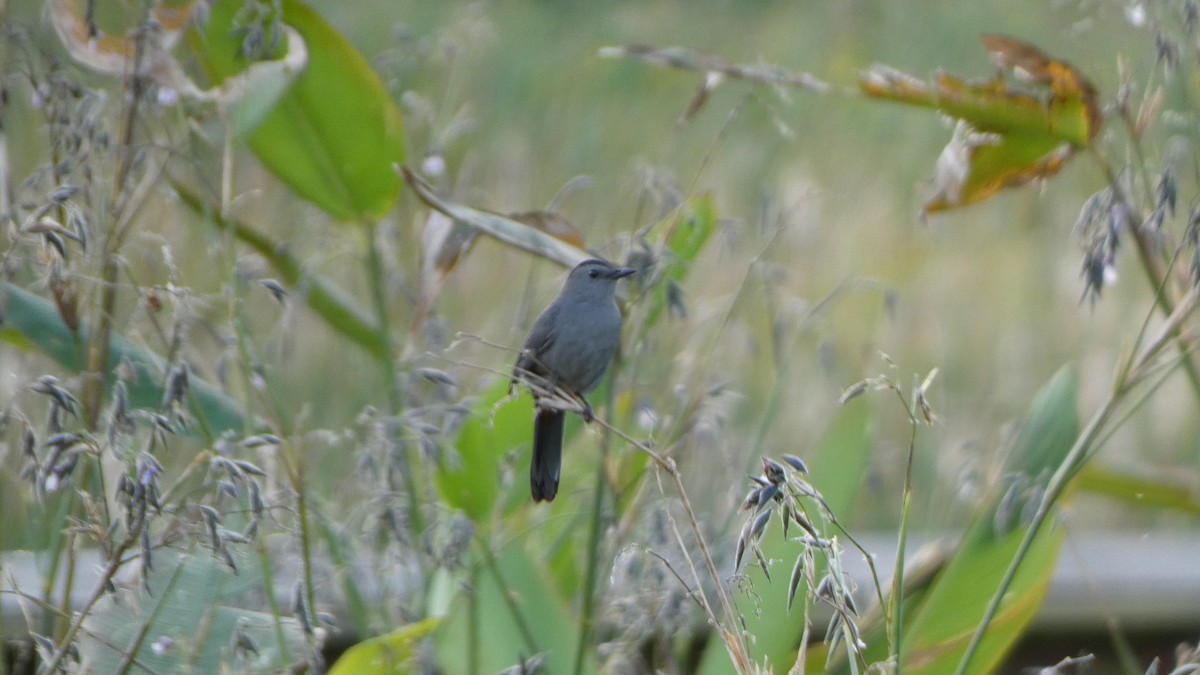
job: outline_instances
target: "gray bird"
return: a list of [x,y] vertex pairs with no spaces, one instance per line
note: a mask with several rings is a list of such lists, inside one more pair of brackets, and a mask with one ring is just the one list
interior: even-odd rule
[[[530,474],[531,491],[534,501],[553,501],[559,485],[565,413],[537,402],[537,389],[551,392],[558,386],[582,397],[599,383],[618,346],[622,320],[614,298],[616,281],[635,272],[632,268],[617,267],[603,260],[589,259],[578,264],[570,273],[558,297],[539,316],[525,342],[514,367],[512,389],[522,377],[535,384],[536,413],[533,438],[533,450]],[[591,409],[584,399],[583,419],[591,421]]]

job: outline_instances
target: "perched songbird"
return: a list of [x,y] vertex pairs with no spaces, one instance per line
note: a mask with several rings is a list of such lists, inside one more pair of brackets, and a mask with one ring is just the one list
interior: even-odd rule
[[[540,315],[525,341],[514,368],[513,387],[522,377],[533,387],[536,408],[530,481],[533,501],[552,501],[557,493],[560,475],[565,412],[540,399],[552,395],[556,388],[563,388],[581,399],[599,383],[618,346],[621,328],[621,316],[614,297],[616,281],[636,271],[628,268],[617,267],[603,260],[589,259],[578,264],[570,273],[558,297]],[[585,421],[591,421],[591,407],[583,400]]]

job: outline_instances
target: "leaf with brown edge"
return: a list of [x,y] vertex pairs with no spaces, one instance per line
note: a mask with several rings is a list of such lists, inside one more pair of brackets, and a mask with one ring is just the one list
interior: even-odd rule
[[397,165],[395,169],[418,197],[426,205],[456,221],[509,245],[557,262],[569,268],[590,257],[589,252],[514,219],[452,201],[437,194],[430,185],[406,167]]
[[[177,3],[173,6],[156,6],[150,9],[151,17],[160,30],[156,31],[153,48],[144,43],[139,50],[139,32],[129,28],[112,27],[121,34],[109,34],[89,20],[79,0],[49,0],[47,7],[50,20],[65,49],[79,63],[96,72],[111,76],[123,76],[137,68],[140,74],[156,83],[163,101],[175,97],[192,102],[191,113],[210,140],[222,138],[223,130],[208,122],[210,109],[216,109],[218,119],[229,122],[235,138],[240,138],[256,127],[278,102],[308,62],[308,51],[298,32],[285,26],[286,49],[279,59],[255,62],[216,86],[202,88],[196,84],[175,55],[174,50],[185,29],[195,20],[196,2]],[[109,12],[131,15],[135,12]]]
[[965,123],[960,122],[951,140],[944,149],[937,162],[935,181],[937,192],[924,206],[925,213],[933,213],[967,205],[984,200],[1004,188],[1014,187],[1052,176],[1061,169],[1074,153],[1073,146],[1048,137],[1034,134],[1013,134],[1007,135],[974,133]]
[[[925,205],[925,213],[947,210],[982,201],[1000,190],[1051,177],[1059,171],[1078,149],[1089,146],[1102,124],[1095,87],[1079,70],[1031,45],[1006,36],[988,35],[981,40],[1000,73],[990,81],[975,83],[942,73],[929,82],[880,65],[860,77],[860,87],[868,96],[937,110],[960,121],[952,138],[939,159],[936,178],[937,192]],[[1022,88],[1004,78],[1005,71],[1029,87]]]
[[[132,25],[99,27],[87,16],[82,2],[75,0],[49,0],[46,5],[48,18],[66,49],[78,62],[98,72],[110,75],[122,75],[129,71],[136,51],[136,41],[123,33],[134,30]],[[170,6],[156,4],[148,10],[158,29],[161,50],[148,50],[140,57],[144,60],[139,64],[142,72],[161,82],[160,70],[167,66],[163,62],[170,58],[168,54],[178,40],[181,32],[191,19],[195,2],[189,2]]]
[[540,210],[509,213],[508,218],[539,230],[569,244],[580,248],[584,248],[583,234],[564,217],[556,212]]
[[429,311],[442,289],[446,280],[457,265],[471,250],[478,235],[478,231],[436,210],[431,210],[427,215],[421,238],[421,289],[420,293],[422,313]]

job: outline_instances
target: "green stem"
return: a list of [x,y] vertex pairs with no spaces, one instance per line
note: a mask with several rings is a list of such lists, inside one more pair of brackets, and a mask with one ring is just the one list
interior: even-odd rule
[[300,523],[302,557],[305,583],[306,604],[311,612],[315,606],[315,586],[312,559],[312,536],[307,496],[304,489],[303,470],[303,464],[296,466],[296,474],[295,488],[297,492],[297,507]]
[[79,610],[73,614],[73,618],[63,637],[59,640],[53,653],[41,672],[55,673],[68,651],[68,648],[74,641],[84,622],[96,604],[105,595],[107,585],[115,576],[121,567],[126,562],[123,558],[125,552],[138,541],[145,519],[141,520],[127,535],[114,550],[108,563],[92,593]]
[[998,612],[1000,606],[1043,523],[1071,480],[1077,473],[1090,453],[1095,441],[1113,413],[1119,400],[1123,397],[1124,390],[1117,390],[1094,416],[1053,475],[1048,483],[1045,494],[1034,517],[989,604],[956,670],[956,675],[966,675],[971,661],[977,651],[988,628]]
[[480,606],[478,589],[479,585],[480,566],[474,562],[471,566],[471,587],[466,591],[468,598],[468,637],[467,652],[468,672],[475,673],[480,672],[479,665],[479,650],[481,637],[480,626]]
[[[607,432],[603,441],[598,465],[595,472],[595,478],[591,520],[589,533],[581,615],[579,621],[578,640],[572,673],[579,675],[583,672],[584,658],[592,626],[595,603],[595,589],[599,563],[599,546],[601,535],[601,525],[605,483],[605,463],[608,453]],[[612,389],[610,386],[609,409],[611,410]]]
[[[1170,282],[1169,268],[1164,268],[1156,251],[1157,245],[1152,234],[1134,224],[1130,224],[1129,230],[1135,243],[1140,265],[1149,283],[1154,289],[1156,303],[1165,317],[1174,313],[1176,302],[1170,297],[1169,288]],[[1097,152],[1093,153],[1113,190],[1114,195],[1124,206],[1127,212],[1132,216],[1139,213],[1132,195],[1125,194],[1112,168],[1104,157]],[[1193,358],[1187,357],[1182,364],[1185,373],[1194,395],[1200,400],[1200,369]],[[1177,331],[1174,336],[1179,342],[1181,353],[1187,354],[1181,334]],[[1132,144],[1140,151],[1139,145],[1136,141]]]
[[894,675],[901,675],[903,665],[900,658],[901,642],[903,638],[903,596],[908,522],[912,497],[912,478],[917,428],[917,423],[914,417],[910,422],[912,426],[903,493],[902,509],[891,595],[892,610],[891,614],[889,643],[890,642],[889,656],[894,666]]
[[[275,593],[269,592],[264,595],[270,607],[275,638],[280,650],[282,663],[290,663],[291,659],[283,628],[283,616]],[[263,588],[274,588],[269,555],[268,551],[261,537],[255,537],[254,541],[261,572],[263,576]]]
[[[368,283],[377,316],[379,339],[387,348],[377,357],[383,373],[390,415],[397,415],[403,406],[398,376],[392,354],[392,342],[387,299],[387,279],[379,249],[375,239],[376,231],[374,227],[366,227],[366,235]],[[420,498],[415,473],[421,462],[416,448],[409,443],[405,452],[400,454],[403,463],[402,472],[405,488],[408,498],[408,520],[412,538],[415,542],[424,528],[423,519],[420,507]]]

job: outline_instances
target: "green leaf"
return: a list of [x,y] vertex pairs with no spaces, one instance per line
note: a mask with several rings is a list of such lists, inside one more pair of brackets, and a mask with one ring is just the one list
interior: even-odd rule
[[328,671],[328,675],[378,675],[387,673],[398,674],[417,672],[417,669],[411,666],[411,660],[421,639],[433,632],[441,622],[436,619],[427,619],[420,622],[408,625],[383,635],[358,643],[346,651]]
[[846,519],[859,494],[864,474],[868,466],[874,440],[873,405],[865,396],[843,406],[836,411],[815,455],[808,463],[812,483],[821,493],[832,512],[841,520]]
[[[691,263],[704,247],[714,230],[717,217],[714,201],[711,195],[707,194],[689,201],[688,209],[676,227],[668,233],[667,247],[677,261],[684,263]],[[677,279],[682,278],[682,272],[672,271],[677,274]]]
[[593,256],[583,249],[570,242],[552,235],[519,220],[476,208],[441,197],[425,182],[406,167],[399,167],[399,171],[409,186],[422,202],[458,223],[472,228],[510,246],[533,253],[547,259],[555,261],[569,269],[586,259]]
[[[140,588],[119,590],[104,597],[85,618],[79,642],[80,653],[89,672],[120,673],[127,652],[136,653],[136,665],[130,672],[274,673],[289,669],[308,650],[304,633],[296,620],[242,608],[242,604],[261,603],[263,579],[245,556],[236,553],[240,571],[235,574],[208,552],[198,555],[180,554],[166,548],[157,550],[148,582],[149,594]],[[239,631],[258,651],[235,650],[233,644]]]
[[1077,392],[1079,383],[1078,372],[1069,366],[1059,370],[1037,394],[1031,404],[1027,419],[1014,442],[1009,464],[1012,469],[1034,480],[1054,470],[1064,461],[1080,432]]
[[[923,674],[954,673],[980,619],[1025,533],[1024,529],[1017,529],[998,539],[982,532],[963,545],[940,575],[927,596],[919,613],[906,628],[902,654],[906,672]],[[972,661],[972,672],[985,673],[994,671],[1017,641],[1040,607],[1049,583],[1063,538],[1063,530],[1056,526],[1045,526],[1037,536],[999,611]]]
[[1131,505],[1153,508],[1177,510],[1193,516],[1200,516],[1200,499],[1191,485],[1181,476],[1171,483],[1165,483],[1161,477],[1149,478],[1131,475],[1124,471],[1087,465],[1080,472],[1075,481],[1076,487],[1081,490],[1119,500]]
[[924,205],[925,213],[934,213],[983,201],[1005,188],[1026,184],[1034,180],[1048,178],[1058,173],[1073,154],[1070,145],[1055,137],[1042,134],[1009,134],[982,141],[970,140],[969,134],[958,133],[943,153],[943,157],[959,153],[965,159],[966,179],[948,178],[940,179],[938,193]]
[[[1027,488],[1013,494],[999,494],[977,516],[959,548],[936,579],[906,629],[901,653],[906,673],[954,673],[996,589],[1027,531],[1024,525],[1006,529],[996,514],[1001,501],[1014,500],[1002,508],[1018,523],[1021,512],[1041,498],[1035,485],[1042,485],[1050,470],[1063,461],[1080,433],[1077,396],[1078,374],[1070,367],[1062,369],[1034,396],[1027,419],[1016,439],[1008,462],[1014,473],[1024,477]],[[1065,532],[1054,524],[1053,511],[1034,541],[972,662],[973,672],[989,672],[997,668],[1041,606]]]
[[1066,98],[1051,106],[1029,94],[1013,91],[997,83],[972,84],[950,75],[940,73],[931,85],[911,76],[884,68],[876,68],[865,75],[860,82],[862,90],[870,96],[921,107],[933,108],[951,117],[965,121],[978,131],[1002,134],[1017,134],[1045,136],[1080,147],[1087,146],[1096,130],[1091,121],[1091,109],[1078,95]]
[[[443,628],[438,631],[436,641],[437,662],[442,671],[449,673],[494,673],[518,664],[522,659],[543,653],[546,673],[571,673],[577,639],[577,622],[573,620],[551,582],[551,575],[524,551],[524,541],[514,541],[497,553],[495,558],[476,562],[473,577],[467,586],[472,590],[459,595]],[[584,663],[584,672],[596,672],[596,665],[588,658]]]
[[461,510],[477,523],[485,523],[495,508],[499,495],[503,457],[512,449],[523,444],[528,445],[531,437],[533,414],[532,397],[524,395],[497,407],[497,403],[507,397],[509,384],[508,380],[498,380],[481,398],[466,421],[455,445],[455,459],[443,461],[439,466],[435,478],[440,495],[447,505]]
[[[68,370],[78,373],[84,368],[88,326],[82,325],[78,334],[71,331],[63,322],[54,304],[6,282],[3,287],[3,327],[0,331],[0,338],[23,348],[37,348]],[[133,367],[134,376],[127,384],[130,405],[138,408],[157,409],[161,404],[167,364],[155,354],[138,349],[121,336],[114,334],[111,338],[108,363],[105,368],[105,391],[112,390],[112,372],[124,361]],[[243,431],[245,421],[239,406],[215,387],[193,375],[189,377],[189,406],[192,414],[210,435],[216,436],[227,430]]]
[[[282,0],[283,21],[302,36],[309,55],[306,69],[249,138],[249,144],[264,165],[294,190],[336,218],[351,221],[376,220],[394,207],[400,188],[391,166],[404,161],[403,127],[401,112],[368,62],[345,38],[300,0]],[[188,39],[210,79],[222,80],[243,71],[249,64],[239,56],[240,41],[233,32],[235,16],[243,4],[237,0],[223,0],[213,5],[205,36],[193,32]]]
[[[663,311],[671,305],[673,289],[679,287],[690,269],[692,263],[703,249],[715,230],[717,215],[714,200],[710,194],[687,201],[684,214],[668,216],[676,220],[673,227],[665,230],[665,248],[668,256],[663,265],[662,277],[656,285],[647,310],[647,317],[643,326],[644,331],[657,324]],[[665,227],[660,223],[659,228]]]
[[1003,189],[1054,176],[1079,149],[1089,146],[1103,122],[1094,85],[1081,72],[1064,61],[1051,57],[1032,45],[1005,36],[987,35],[982,40],[996,68],[1013,72],[1016,79],[1032,82],[1033,91],[1019,90],[999,76],[989,82],[973,83],[942,73],[929,82],[886,67],[875,67],[860,78],[860,87],[867,96],[933,109],[960,121],[955,133],[938,162],[937,193],[925,206],[926,214],[967,205],[986,199]]

